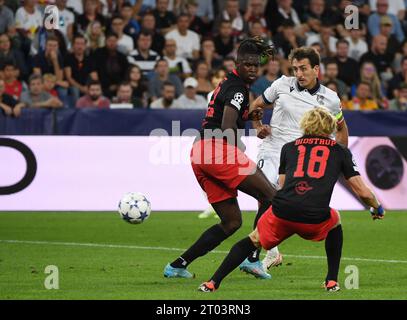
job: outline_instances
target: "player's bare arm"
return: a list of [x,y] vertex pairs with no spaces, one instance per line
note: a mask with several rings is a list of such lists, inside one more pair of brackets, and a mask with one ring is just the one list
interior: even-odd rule
[[252,120],[253,128],[257,130],[257,135],[260,139],[264,139],[266,137],[271,134],[271,129],[269,125],[264,125],[262,122],[263,113],[263,109],[270,105],[267,104],[264,100],[262,96],[258,96],[250,105],[249,110],[249,118]]
[[279,177],[279,187],[281,188],[285,187],[284,186],[286,175],[284,174],[280,174]]
[[353,191],[363,202],[365,204],[371,208],[371,212],[374,219],[383,219],[385,212],[381,206],[372,190],[368,187],[361,176],[355,176],[350,178],[347,182],[350,187]]
[[344,118],[341,119],[343,120],[338,121],[338,127],[336,135],[336,141],[340,144],[347,147],[348,145],[348,141],[349,135],[348,128],[346,122]]

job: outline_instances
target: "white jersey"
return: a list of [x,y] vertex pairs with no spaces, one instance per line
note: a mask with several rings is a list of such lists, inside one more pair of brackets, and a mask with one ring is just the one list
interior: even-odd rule
[[317,106],[325,106],[339,121],[342,117],[341,102],[336,92],[318,83],[314,89],[310,90],[300,87],[295,77],[290,77],[282,76],[263,92],[263,100],[268,104],[274,104],[273,114],[270,123],[272,130],[271,136],[265,138],[259,147],[258,160],[260,166],[272,184],[276,184],[278,177],[278,170],[280,159],[280,153],[283,145],[296,139],[302,136],[303,132],[300,128],[300,120],[306,112]]

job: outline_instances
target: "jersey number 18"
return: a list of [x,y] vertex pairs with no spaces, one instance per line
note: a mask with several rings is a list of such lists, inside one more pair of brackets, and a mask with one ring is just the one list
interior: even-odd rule
[[[307,175],[312,178],[320,178],[324,176],[327,166],[327,162],[330,152],[329,148],[325,146],[314,146],[311,150],[308,165],[307,171]],[[294,173],[294,177],[299,178],[304,177],[305,174],[304,169],[304,162],[306,151],[306,147],[302,145],[298,145],[298,150],[299,154],[298,158],[296,171]],[[317,164],[319,164],[317,170]]]

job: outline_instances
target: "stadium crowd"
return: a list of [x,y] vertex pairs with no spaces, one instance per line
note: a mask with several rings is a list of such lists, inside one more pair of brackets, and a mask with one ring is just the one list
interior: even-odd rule
[[[155,109],[174,108],[205,109],[208,96],[229,71],[234,70],[236,50],[239,43],[248,36],[260,36],[274,45],[277,51],[277,59],[264,64],[258,79],[250,89],[253,97],[260,95],[275,80],[283,74],[289,75],[291,71],[287,59],[291,49],[303,46],[312,46],[320,53],[322,60],[319,81],[339,93],[344,110],[407,110],[407,29],[406,0],[216,0],[34,0],[0,0],[0,107],[5,115],[19,116],[23,107],[74,108],[148,108]],[[58,29],[47,29],[44,25],[44,7],[54,3],[59,11]],[[351,4],[358,8],[359,29],[350,29],[344,26],[350,12],[344,9]]]

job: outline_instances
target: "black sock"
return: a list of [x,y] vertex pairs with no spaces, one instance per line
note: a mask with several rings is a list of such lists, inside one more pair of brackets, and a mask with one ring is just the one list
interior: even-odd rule
[[[258,221],[265,211],[270,207],[271,203],[270,201],[266,200],[261,203],[261,204],[255,218],[253,228],[254,229],[256,228],[257,224]],[[261,248],[258,248],[247,257],[250,262],[254,262],[258,261],[260,256]]]
[[250,252],[255,251],[256,247],[248,236],[240,241],[235,244],[231,249],[229,253],[224,260],[211,279],[215,284],[215,287],[218,288],[222,280],[242,262],[243,262]]
[[185,268],[192,262],[197,258],[204,255],[215,248],[224,240],[229,237],[224,231],[219,224],[213,226],[206,230],[196,242],[184,253],[177,259],[171,263],[171,266],[175,268]]
[[325,248],[327,257],[328,267],[328,271],[326,281],[330,280],[337,281],[338,277],[342,248],[343,240],[343,234],[341,225],[340,225],[330,231],[325,241]]

